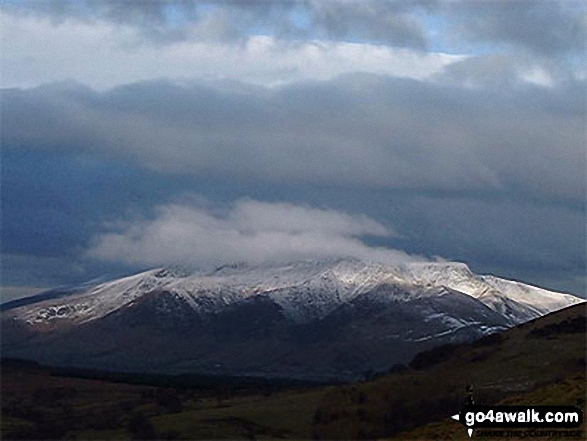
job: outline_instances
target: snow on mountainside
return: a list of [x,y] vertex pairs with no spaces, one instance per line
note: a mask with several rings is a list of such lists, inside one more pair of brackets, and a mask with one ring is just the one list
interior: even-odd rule
[[519,282],[502,279],[492,276],[481,276],[482,280],[489,284],[497,291],[503,293],[504,296],[518,303],[534,309],[541,315],[564,308],[572,304],[579,303],[583,300],[571,295],[559,293],[528,285]]
[[98,369],[167,373],[206,373],[228,375],[276,376],[311,379],[357,379],[367,370],[385,371],[395,364],[409,362],[417,353],[437,345],[469,341],[582,301],[578,298],[491,276],[476,276],[466,265],[458,263],[413,263],[391,266],[352,259],[303,260],[283,265],[228,265],[209,272],[184,272],[156,269],[109,282],[72,288],[61,295],[40,295],[23,303],[4,304],[2,309],[3,355],[51,364]]
[[514,281],[502,279],[491,275],[477,276],[463,263],[449,262],[436,262],[432,263],[418,263],[410,264],[409,268],[416,283],[432,286],[444,286],[474,297],[489,307],[505,316],[515,324],[524,322],[561,309],[574,304],[583,302],[584,300],[572,295],[555,292]]
[[[212,313],[225,307],[256,296],[265,296],[281,307],[284,315],[294,322],[302,323],[323,318],[342,305],[382,285],[400,286],[407,292],[415,293],[420,288],[434,288],[445,287],[471,296],[505,317],[514,325],[583,301],[575,296],[562,294],[491,276],[476,276],[464,263],[444,262],[411,263],[403,266],[392,266],[364,262],[354,259],[333,259],[329,260],[306,260],[285,265],[263,266],[229,265],[208,273],[187,274],[163,269],[156,269],[120,279],[100,284],[64,297],[46,300],[39,295],[41,301],[7,311],[15,318],[30,325],[51,323],[56,326],[59,322],[80,323],[101,318],[136,301],[146,294],[161,291],[171,293],[200,314]],[[390,300],[399,300],[392,296]]]
[[156,269],[93,286],[83,290],[72,289],[70,295],[53,299],[45,300],[42,293],[38,296],[42,301],[13,309],[18,311],[17,317],[30,325],[39,324],[56,324],[63,320],[72,323],[80,323],[102,317],[122,307],[145,294],[172,281],[177,277],[174,273],[161,269]]
[[417,285],[434,286],[445,286],[459,291],[476,298],[486,291],[489,287],[473,274],[466,264],[457,262],[418,262],[409,264],[409,271],[412,279]]

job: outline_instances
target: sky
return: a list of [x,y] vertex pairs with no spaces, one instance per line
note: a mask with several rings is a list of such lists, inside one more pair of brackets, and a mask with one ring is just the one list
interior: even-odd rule
[[465,262],[477,273],[496,275],[586,297],[586,77],[587,5],[579,1],[352,0],[252,1],[6,0],[0,3],[1,203],[1,284],[3,301],[51,288],[163,266],[207,268],[234,262],[258,264],[308,258],[352,257],[395,264],[417,260],[447,260]]

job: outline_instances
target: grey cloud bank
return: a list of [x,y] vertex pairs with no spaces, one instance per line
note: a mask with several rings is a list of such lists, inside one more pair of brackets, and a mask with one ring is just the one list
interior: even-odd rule
[[228,88],[158,81],[122,86],[102,93],[74,84],[55,84],[32,89],[3,91],[3,141],[5,145],[76,152],[84,151],[105,157],[116,157],[167,173],[223,176],[270,181],[449,191],[475,190],[526,193],[536,198],[559,199],[580,204],[585,198],[584,110],[584,82],[570,82],[551,88],[520,84],[498,84],[480,89],[367,75],[348,75],[329,82],[309,82],[269,89],[234,83]]
[[447,11],[456,23],[454,31],[459,33],[459,37],[473,40],[506,44],[521,47],[540,55],[553,56],[570,53],[584,55],[587,39],[587,11],[583,1],[520,0],[508,1],[480,0],[481,1],[462,1],[444,2]]
[[361,39],[380,42],[392,46],[425,49],[430,45],[431,36],[436,30],[428,29],[426,17],[439,17],[447,29],[445,38],[457,46],[463,41],[505,44],[549,56],[571,52],[583,53],[587,39],[587,22],[585,5],[579,0],[554,1],[550,0],[520,0],[508,2],[492,0],[467,1],[441,0],[401,0],[337,1],[328,0],[286,1],[186,1],[54,0],[50,2],[6,2],[2,8],[9,13],[47,17],[56,25],[78,22],[92,23],[106,22],[138,29],[143,39],[156,44],[167,44],[190,39],[203,39],[232,40],[247,37],[252,31],[260,29],[267,33],[300,39]]
[[169,45],[137,44],[132,42],[140,36],[134,28],[122,29],[111,23],[66,22],[56,26],[44,17],[9,14],[0,10],[4,38],[2,54],[3,68],[2,83],[7,87],[29,87],[52,82],[73,79],[87,85],[105,90],[120,85],[158,78],[181,79],[203,78],[211,82],[230,80],[266,85],[279,85],[306,80],[327,80],[344,73],[353,72],[366,72],[421,79],[437,73],[446,65],[467,56],[455,54],[430,53],[369,43],[323,40],[287,40],[274,35],[251,35],[237,43],[223,40],[179,41]]

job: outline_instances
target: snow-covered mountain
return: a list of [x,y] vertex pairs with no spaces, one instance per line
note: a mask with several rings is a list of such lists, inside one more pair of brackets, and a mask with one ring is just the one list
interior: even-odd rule
[[416,352],[438,344],[477,338],[583,301],[576,297],[490,276],[475,276],[464,263],[413,263],[392,266],[349,259],[309,260],[282,265],[227,265],[210,272],[191,272],[156,269],[120,279],[76,288],[54,296],[40,295],[25,302],[14,302],[2,305],[3,353],[53,363],[117,369],[181,372],[187,371],[308,377],[351,377],[370,369],[383,369],[395,363],[408,361]]
[[514,281],[503,279],[490,275],[476,276],[464,263],[446,262],[436,263],[414,263],[409,266],[415,283],[433,286],[445,286],[475,298],[497,312],[503,314],[513,324],[521,323],[584,301],[576,296],[551,291]]

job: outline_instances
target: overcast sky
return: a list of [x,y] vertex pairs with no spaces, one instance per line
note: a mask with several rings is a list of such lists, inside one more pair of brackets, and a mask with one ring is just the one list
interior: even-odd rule
[[2,292],[5,300],[53,287],[165,265],[209,266],[239,261],[256,263],[342,256],[389,262],[429,259],[461,260],[477,271],[586,296],[586,77],[587,5],[580,1],[341,0],[204,2],[176,1],[87,0],[5,1],[0,5],[2,138],[1,212]]

